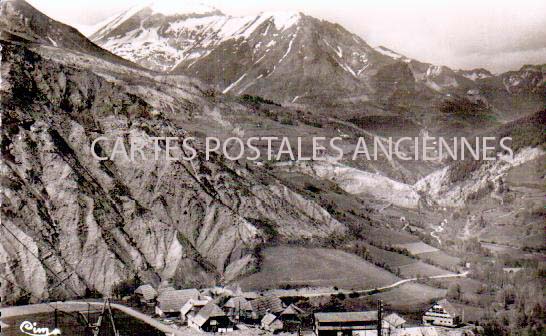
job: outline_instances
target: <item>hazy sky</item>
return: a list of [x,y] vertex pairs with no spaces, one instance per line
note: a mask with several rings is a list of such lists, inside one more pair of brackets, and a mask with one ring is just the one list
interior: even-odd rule
[[[489,0],[350,0],[261,0],[249,1],[205,0],[201,2],[217,7],[224,13],[235,16],[257,14],[262,11],[300,11],[306,14],[338,23],[365,39],[372,46],[383,45],[405,55],[419,60],[457,68],[483,67],[495,72],[517,69],[527,63],[546,63],[546,0],[495,1]],[[55,19],[76,26],[93,24],[134,5],[154,0],[27,0],[34,6]],[[183,0],[160,0],[173,2]]]

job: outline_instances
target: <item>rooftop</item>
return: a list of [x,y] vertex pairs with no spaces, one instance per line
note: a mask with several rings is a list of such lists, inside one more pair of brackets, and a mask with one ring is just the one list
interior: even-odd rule
[[406,323],[406,320],[399,316],[398,314],[392,313],[384,318],[383,320],[391,325],[395,327],[397,327]]
[[210,318],[215,317],[221,317],[226,316],[222,309],[212,302],[210,302],[204,306],[193,319],[196,324],[200,327],[204,325]]
[[371,322],[378,320],[378,311],[367,311],[365,312],[337,312],[315,313],[314,315],[316,321],[321,322],[344,322],[367,321]]
[[435,304],[441,306],[447,313],[453,317],[462,315],[461,311],[450,302],[446,299],[444,299],[439,301]]
[[249,301],[242,297],[233,297],[228,300],[224,306],[224,307],[238,309],[247,311],[251,311],[253,310],[252,306],[249,302]]
[[178,312],[187,301],[191,299],[197,300],[199,296],[199,291],[196,289],[186,289],[182,290],[172,290],[161,292],[157,299],[159,304],[159,308],[164,312]]
[[139,286],[134,293],[137,294],[141,294],[144,299],[149,301],[154,299],[156,298],[158,294],[156,290],[150,285],[148,284],[147,284]]
[[276,316],[270,313],[269,313],[264,316],[264,317],[261,321],[262,324],[267,326],[272,324],[277,318]]
[[282,301],[278,297],[270,296],[266,296],[264,297],[260,297],[256,299],[251,301],[250,303],[254,311],[260,316],[262,316],[268,313],[279,313],[283,311]]

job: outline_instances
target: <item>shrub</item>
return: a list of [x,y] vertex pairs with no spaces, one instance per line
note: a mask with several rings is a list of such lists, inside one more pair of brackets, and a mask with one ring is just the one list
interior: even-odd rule
[[245,94],[240,97],[240,99],[244,102],[245,102],[253,104],[266,104],[270,105],[281,106],[281,105],[271,100],[263,98],[263,97],[246,94]]
[[134,291],[142,284],[139,278],[135,275],[134,277],[129,279],[123,280],[115,284],[112,288],[112,292],[115,296],[120,297],[128,296],[129,295],[133,295]]
[[283,117],[282,119],[281,117],[280,123],[284,125],[295,125],[296,123],[294,119],[290,117]]
[[356,298],[360,297],[360,293],[356,292],[353,292],[349,294],[349,298]]

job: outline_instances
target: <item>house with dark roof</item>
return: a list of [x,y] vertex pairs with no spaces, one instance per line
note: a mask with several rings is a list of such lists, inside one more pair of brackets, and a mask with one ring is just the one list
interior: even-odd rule
[[200,331],[209,332],[228,332],[233,331],[233,325],[224,311],[213,302],[209,302],[202,308],[199,311],[195,316],[188,317],[188,326]]
[[199,291],[196,289],[184,289],[182,290],[169,290],[161,292],[157,298],[158,303],[155,308],[156,314],[162,317],[180,317],[181,309],[190,299],[197,300],[199,299]]
[[294,304],[291,304],[283,310],[279,315],[279,319],[284,323],[283,330],[286,331],[297,331],[301,329],[301,324],[303,316],[305,312]]
[[273,314],[269,313],[268,313],[262,318],[261,323],[261,328],[268,331],[273,332],[273,333],[277,331],[283,330],[283,321],[281,321],[278,317]]
[[139,286],[134,293],[137,297],[141,303],[147,304],[150,305],[155,303],[155,300],[158,294],[156,290],[149,284]]
[[351,336],[360,331],[375,330],[377,329],[378,319],[378,311],[367,311],[365,312],[334,312],[314,313],[314,331],[317,336]]
[[423,316],[423,323],[426,325],[434,325],[451,327],[455,327],[461,324],[463,319],[462,312],[446,299],[437,302],[426,311]]
[[224,305],[223,308],[226,313],[231,319],[236,321],[243,320],[252,319],[253,313],[254,311],[250,302],[243,297],[239,296],[230,298]]
[[283,310],[279,315],[279,318],[284,321],[297,321],[301,320],[301,316],[305,314],[305,312],[294,304],[291,304]]

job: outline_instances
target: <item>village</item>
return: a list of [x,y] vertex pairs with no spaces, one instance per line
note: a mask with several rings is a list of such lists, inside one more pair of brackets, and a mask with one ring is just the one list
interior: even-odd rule
[[230,333],[238,335],[269,335],[273,334],[305,336],[430,336],[457,335],[473,335],[469,328],[463,326],[464,314],[446,299],[439,300],[423,311],[421,323],[409,323],[401,316],[384,308],[381,301],[377,302],[377,310],[348,312],[340,311],[306,311],[295,304],[286,302],[278,296],[257,294],[253,292],[243,292],[238,288],[217,287],[204,289],[178,289],[168,286],[156,288],[149,284],[144,284],[136,288],[132,294],[121,298],[127,304],[131,304],[163,324],[180,331],[182,335],[196,335],[204,333]]

